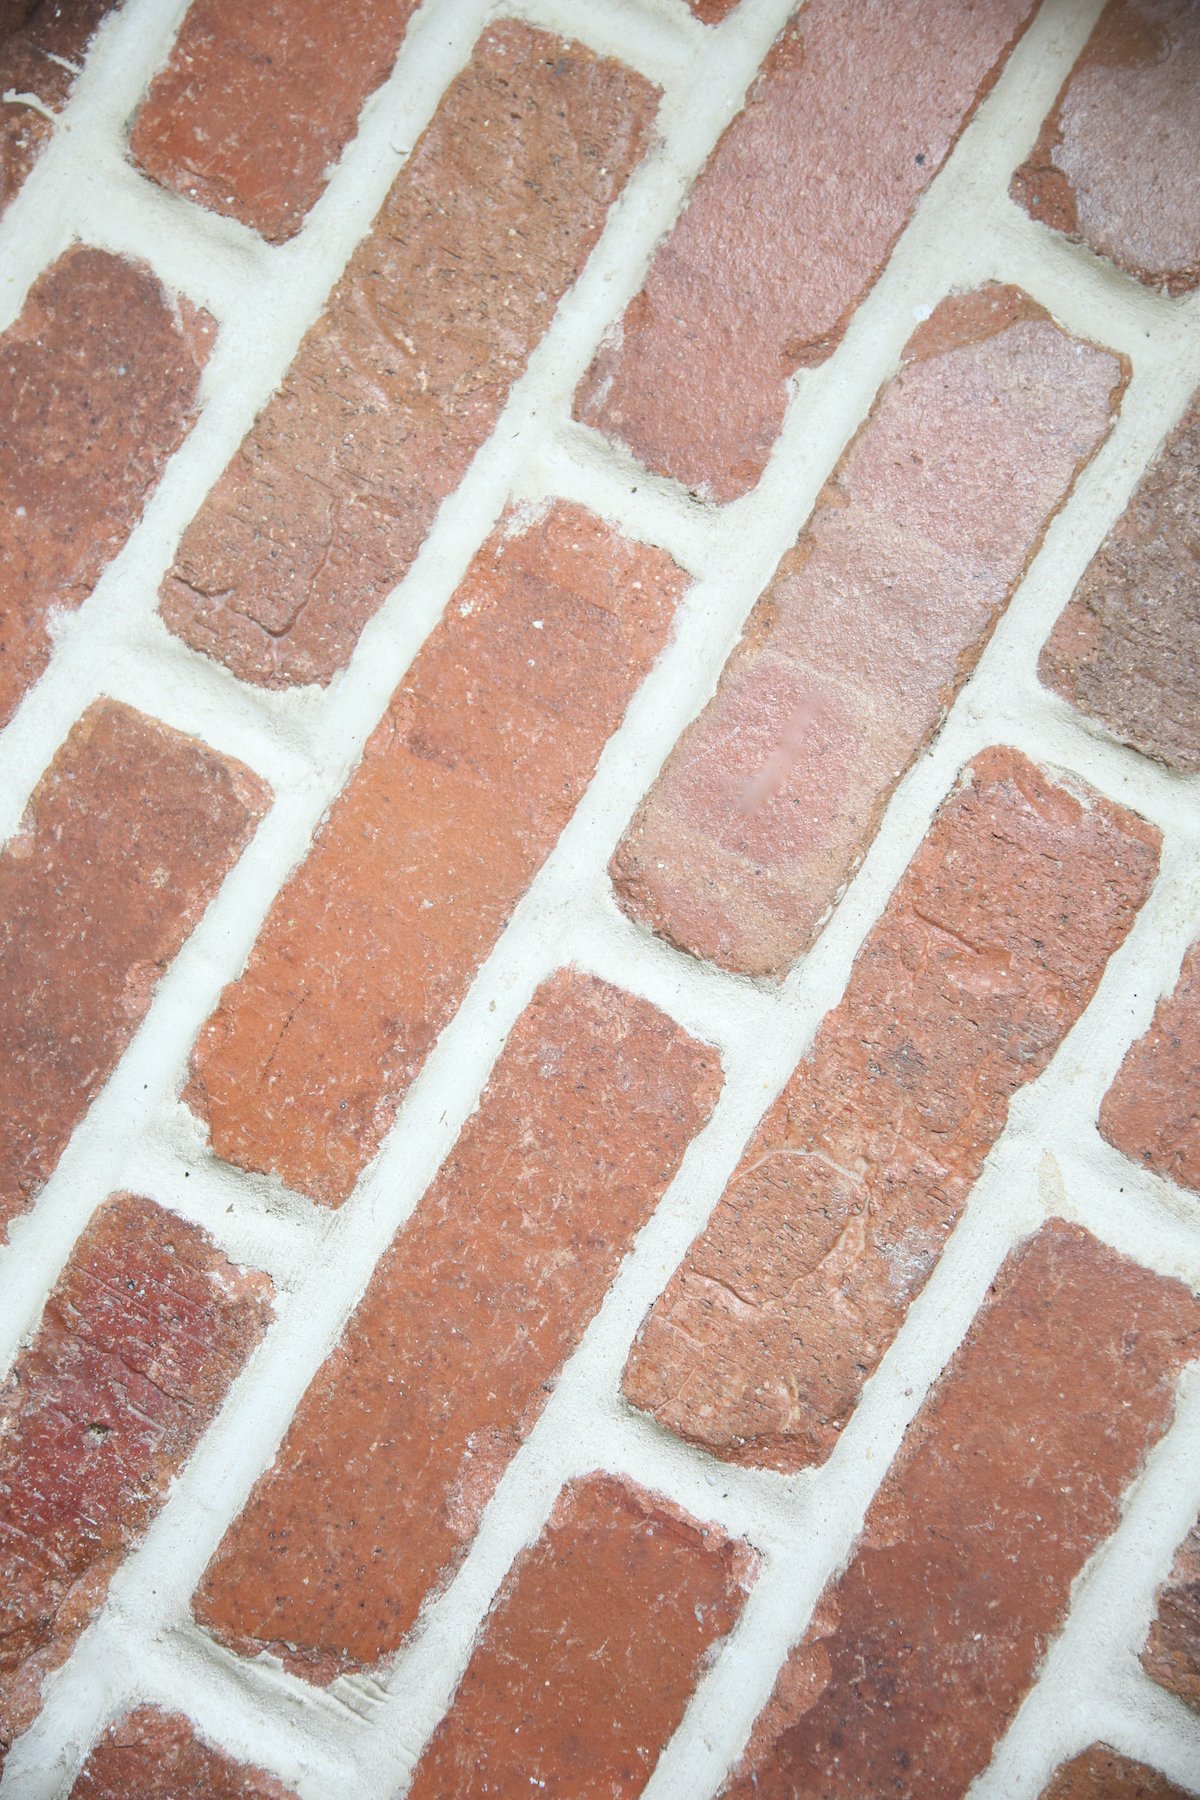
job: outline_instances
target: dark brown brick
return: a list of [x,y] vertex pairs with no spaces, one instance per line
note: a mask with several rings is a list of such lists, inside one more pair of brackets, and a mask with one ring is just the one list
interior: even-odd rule
[[70,1800],[297,1800],[291,1791],[261,1770],[240,1763],[201,1740],[187,1718],[144,1705],[111,1727],[93,1750],[71,1791]]

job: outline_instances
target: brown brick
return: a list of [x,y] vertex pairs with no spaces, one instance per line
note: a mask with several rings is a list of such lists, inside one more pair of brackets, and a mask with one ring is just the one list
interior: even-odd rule
[[648,142],[658,93],[629,70],[517,22],[489,28],[445,98],[284,380],[187,533],[163,589],[163,613],[172,629],[249,680],[276,687],[328,679],[348,661],[362,628],[412,562],[443,499],[457,486],[604,225],[608,210]]
[[1200,664],[1200,586],[1195,575],[1200,554],[1200,399],[1198,395],[1143,479],[1083,577],[1043,651],[1039,671],[1043,681],[1137,749],[1189,774],[1200,771],[1200,701],[1196,675]]
[[292,1792],[262,1770],[245,1765],[200,1740],[187,1718],[143,1705],[111,1727],[92,1752],[71,1791],[70,1800],[185,1800],[283,1800],[296,1800]]
[[1200,1088],[1200,947],[1198,943],[1187,953],[1176,990],[1159,1004],[1149,1030],[1128,1052],[1100,1110],[1100,1128],[1103,1136],[1123,1153],[1184,1186],[1200,1190],[1200,1114],[1196,1106]]
[[202,913],[268,802],[264,785],[240,765],[125,707],[102,700],[81,718],[39,784],[17,834],[0,855],[0,1038],[5,1048],[5,1079],[0,1100],[0,1227],[29,1205],[58,1162],[69,1135],[125,1050],[151,1002],[154,984]]
[[730,124],[696,184],[681,219],[658,249],[647,280],[579,390],[577,416],[625,444],[646,465],[721,503],[735,499],[757,482],[780,429],[794,370],[821,363],[839,343],[855,308],[876,279],[920,197],[996,76],[1034,9],[1031,0],[996,0],[963,8],[906,0],[865,9],[859,0],[812,0],[794,16],[768,56],[743,112]]
[[557,504],[539,522],[511,537],[503,526],[479,554],[399,691],[305,863],[282,890],[243,978],[229,987],[197,1046],[187,1098],[209,1125],[216,1154],[245,1168],[270,1171],[326,1204],[343,1201],[390,1126],[401,1097],[569,817],[634,689],[665,639],[685,578],[663,553],[627,541],[578,507]]
[[1168,1578],[1158,1593],[1158,1610],[1140,1659],[1151,1678],[1200,1711],[1200,1518],[1181,1545]]
[[200,375],[213,338],[212,321],[182,300],[172,301],[148,267],[94,249],[76,246],[37,281],[18,320],[0,340],[0,506],[5,522],[0,542],[0,726],[8,721],[25,691],[42,672],[49,658],[55,616],[80,606],[138,521],[169,457],[184,438],[195,415]]
[[1063,1765],[1042,1793],[1041,1800],[1188,1800],[1193,1790],[1185,1790],[1148,1766],[1123,1756],[1106,1745],[1096,1744]]
[[102,1605],[111,1575],[146,1528],[270,1317],[268,1280],[230,1266],[203,1231],[140,1198],[121,1194],[103,1205],[83,1232],[46,1305],[38,1331],[0,1394],[0,1527],[5,1579],[0,1601],[0,1754],[37,1712],[44,1677],[67,1657],[75,1639]]
[[1192,0],[1110,0],[1064,86],[1027,163],[1013,176],[1012,195],[1033,217],[1109,258],[1140,280],[1179,294],[1200,285],[1200,13]]
[[641,1793],[701,1674],[712,1647],[735,1624],[755,1565],[748,1548],[631,1483],[604,1474],[572,1483],[562,1494],[540,1540],[519,1558],[491,1612],[450,1710],[419,1764],[408,1800],[482,1800],[482,1796],[546,1791],[556,1796],[592,1794],[615,1800]]
[[731,1791],[739,1800],[896,1794],[946,1800],[964,1794],[1016,1711],[1069,1607],[1072,1584],[1087,1559],[1118,1524],[1122,1496],[1172,1416],[1176,1374],[1200,1347],[1200,1306],[1181,1284],[1161,1278],[1114,1253],[1077,1227],[1054,1221],[1008,1260],[974,1326],[919,1414],[868,1513],[852,1563],[822,1596],[807,1634],[786,1664]]
[[509,1460],[542,1410],[547,1393],[706,1117],[720,1087],[717,1060],[650,1006],[588,977],[568,972],[541,989],[514,1029],[480,1104],[415,1215],[384,1259],[346,1335],[311,1387],[279,1454],[209,1567],[194,1607],[198,1620],[243,1654],[269,1649],[297,1672],[320,1682],[376,1662],[398,1648],[431,1588],[444,1584],[469,1546],[482,1511]]
[[134,158],[151,177],[213,211],[237,218],[275,243],[292,237],[327,184],[328,172],[354,134],[362,104],[391,71],[417,0],[341,0],[334,10],[323,0],[260,0],[251,8],[237,0],[192,0],[171,56],[154,81],[135,122],[130,141]]
[[1041,1072],[1094,993],[1108,957],[1124,937],[1157,869],[1157,832],[1080,785],[1060,786],[1011,749],[982,752],[941,810],[855,963],[847,990],[754,1138],[708,1226],[652,1311],[625,1373],[625,1393],[664,1425],[733,1462],[792,1471],[826,1455],[936,1262],[1006,1118],[1011,1095]]
[[[84,59],[94,32],[113,8],[116,0],[13,0],[0,11],[0,93],[34,97],[48,112],[57,114],[69,98],[75,81],[74,67]],[[54,131],[46,113],[20,99],[0,102],[0,214],[15,196]]]
[[1080,468],[1107,434],[1125,382],[1117,357],[1069,338],[1015,288],[991,287],[945,301],[909,343],[904,361],[821,496],[809,524],[761,599],[709,705],[682,738],[618,848],[611,871],[624,910],[684,949],[750,976],[781,976],[809,943],[871,841],[894,785],[933,734],[981,651]]

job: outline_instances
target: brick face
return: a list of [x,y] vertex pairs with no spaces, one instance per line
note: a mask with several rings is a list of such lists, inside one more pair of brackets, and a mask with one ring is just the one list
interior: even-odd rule
[[0,1395],[0,1532],[6,1576],[0,1606],[0,1754],[37,1711],[43,1679],[67,1656],[75,1639],[102,1605],[111,1575],[146,1528],[268,1320],[270,1287],[265,1277],[231,1267],[203,1231],[140,1198],[122,1194],[106,1203],[86,1228],[47,1303],[38,1331]]
[[1169,1575],[1157,1596],[1157,1610],[1140,1660],[1151,1678],[1200,1712],[1200,1518],[1179,1549]]
[[1030,157],[1012,179],[1013,197],[1041,222],[1078,240],[1140,280],[1179,295],[1200,285],[1200,15],[1192,0],[1110,0],[1061,92]]
[[611,870],[623,908],[682,948],[743,974],[781,977],[811,939],[871,841],[894,785],[931,736],[966,678],[1080,468],[1108,432],[1125,380],[1117,357],[1070,338],[1016,289],[991,287],[945,301],[908,344],[903,363],[819,499],[810,522],[756,607],[712,701],[680,741],[619,847]]
[[444,497],[459,484],[565,292],[579,273],[615,199],[649,142],[657,92],[625,68],[514,21],[489,28],[445,97],[288,374],[184,537],[161,597],[169,627],[246,679],[275,687],[328,680],[348,661],[363,626],[411,564]]
[[1158,835],[1141,820],[1078,786],[1060,786],[1011,749],[982,752],[940,813],[854,965],[847,991],[749,1145],[714,1216],[649,1316],[625,1372],[625,1394],[662,1424],[732,1462],[790,1470],[824,1459],[934,1265],[1004,1124],[1011,1095],[1042,1070],[1093,994],[1108,957],[1125,935],[1156,871]]
[[200,1740],[186,1718],[144,1705],[114,1724],[91,1752],[71,1791],[70,1800],[184,1800],[185,1795],[192,1800],[297,1800],[291,1791],[261,1770],[244,1765]]
[[376,1662],[399,1646],[430,1589],[442,1583],[465,1552],[494,1485],[545,1403],[545,1396],[717,1096],[717,1060],[645,1003],[579,974],[561,974],[540,991],[512,1033],[479,1106],[414,1217],[388,1252],[340,1345],[311,1388],[277,1457],[210,1566],[193,1608],[200,1622],[244,1654],[268,1648],[297,1672],[321,1681]]
[[1122,1496],[1173,1414],[1175,1377],[1200,1346],[1200,1306],[1184,1287],[1130,1263],[1074,1226],[1053,1222],[1007,1262],[974,1325],[911,1428],[870,1510],[850,1567],[826,1589],[805,1637],[786,1664],[729,1795],[741,1800],[790,1800],[796,1795],[902,1794],[944,1800],[964,1794],[1019,1706],[1045,1650],[1067,1616],[1072,1580],[1118,1523]]
[[628,446],[649,468],[725,503],[756,483],[782,424],[791,373],[823,361],[839,343],[854,308],[878,276],[919,197],[941,165],[1033,12],[1031,0],[999,0],[965,9],[909,0],[812,0],[790,22],[766,60],[744,110],[727,129],[674,229],[659,247],[645,285],[626,311],[620,330],[601,351],[579,395],[577,415]]
[[40,783],[16,835],[0,855],[0,1039],[5,1045],[5,1077],[0,1105],[0,1225],[29,1206],[52,1171],[73,1129],[127,1047],[150,1004],[156,980],[174,956],[240,852],[269,798],[262,783],[241,766],[123,706],[107,701],[96,703],[77,724]]
[[192,0],[170,57],[152,85],[131,132],[131,153],[148,175],[211,210],[237,218],[275,243],[292,237],[327,183],[326,171],[353,137],[362,103],[389,75],[417,0],[343,0],[334,11],[321,0],[262,0],[250,9],[235,0]]
[[708,1651],[735,1624],[754,1563],[748,1549],[626,1480],[595,1474],[565,1489],[540,1540],[519,1559],[491,1612],[448,1715],[418,1765],[409,1800],[483,1800],[483,1796],[544,1791],[567,1800],[595,1794],[618,1800],[641,1793],[666,1742],[678,1724]]
[[401,1097],[569,816],[635,687],[666,638],[685,578],[663,553],[632,544],[579,508],[560,504],[513,537],[503,527],[479,555],[401,687],[307,860],[280,893],[243,978],[228,989],[197,1047],[187,1099],[209,1126],[217,1154],[245,1168],[269,1170],[325,1204],[343,1201],[390,1125]]
[[[114,8],[115,0],[17,0],[0,13],[0,93],[34,96],[49,113],[57,114],[68,100],[74,84],[74,68],[85,58],[93,33]],[[21,100],[5,101],[0,108],[0,214],[19,191],[54,128],[45,113]]]
[[1127,1155],[1184,1186],[1200,1190],[1200,1119],[1195,1098],[1200,1090],[1200,945],[1194,945],[1185,959],[1177,988],[1158,1007],[1149,1030],[1128,1052],[1100,1110],[1100,1130],[1106,1139]]
[[173,302],[147,267],[91,248],[74,247],[36,282],[16,323],[0,339],[0,569],[0,725],[4,724],[49,660],[55,616],[80,606],[141,515],[169,457],[183,439],[195,415],[200,376],[213,339],[212,321],[182,300]]
[[1117,1753],[1106,1745],[1096,1744],[1060,1768],[1042,1794],[1041,1800],[1189,1800],[1189,1792],[1147,1766]]

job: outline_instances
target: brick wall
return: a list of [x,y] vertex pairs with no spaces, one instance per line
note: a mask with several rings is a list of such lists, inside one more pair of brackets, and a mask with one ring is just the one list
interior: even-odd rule
[[651,1798],[1200,1794],[1200,967],[1200,422],[1200,14],[1185,0],[806,0],[355,0],[0,2],[0,896],[0,1170],[0,1800],[183,1794],[376,1800],[538,1792]]

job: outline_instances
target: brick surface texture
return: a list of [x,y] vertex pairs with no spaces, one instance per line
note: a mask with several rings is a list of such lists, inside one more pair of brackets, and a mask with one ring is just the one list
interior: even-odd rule
[[0,1529],[6,1576],[0,1608],[0,1754],[37,1709],[43,1680],[68,1654],[74,1639],[99,1608],[114,1570],[149,1522],[270,1317],[270,1286],[265,1277],[233,1269],[203,1231],[140,1198],[122,1194],[102,1207],[84,1233],[48,1301],[36,1335],[0,1395]]
[[1042,1800],[1186,1800],[1196,1790],[1182,1788],[1146,1765],[1124,1756],[1104,1745],[1094,1745],[1063,1766],[1043,1792]]
[[0,215],[14,198],[53,133],[51,118],[69,99],[79,64],[85,58],[92,36],[114,6],[114,0],[9,0],[0,11],[0,89],[6,97],[0,116]]
[[1200,1518],[1176,1555],[1167,1581],[1159,1592],[1157,1610],[1141,1659],[1146,1672],[1161,1685],[1200,1711]]
[[1200,1043],[1200,948],[1198,944],[1188,952],[1176,990],[1158,1006],[1150,1030],[1130,1049],[1100,1110],[1101,1133],[1117,1148],[1162,1175],[1194,1190],[1200,1190]]
[[241,1764],[199,1738],[185,1717],[142,1706],[112,1726],[91,1753],[71,1790],[70,1800],[165,1800],[166,1796],[196,1800],[296,1800],[293,1793],[262,1770]]

